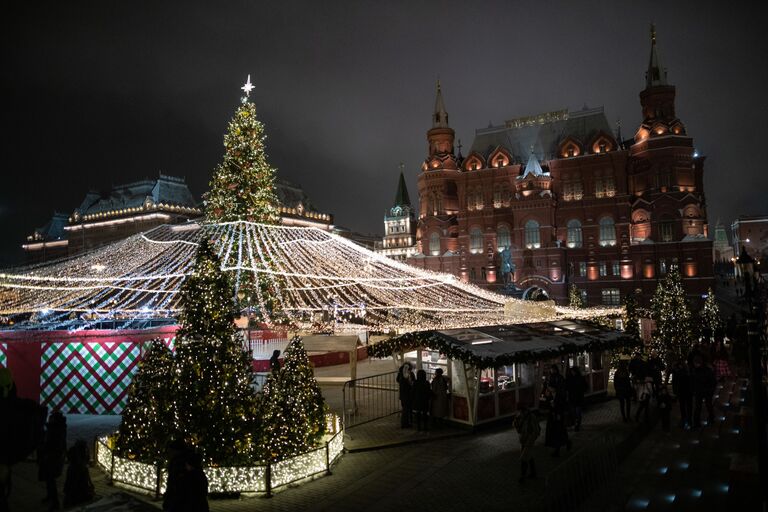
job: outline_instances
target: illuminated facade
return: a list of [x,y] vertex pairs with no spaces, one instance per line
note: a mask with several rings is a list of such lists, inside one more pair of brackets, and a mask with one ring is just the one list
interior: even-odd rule
[[439,83],[432,127],[427,133],[429,152],[418,180],[420,204],[417,233],[418,254],[407,260],[414,266],[453,273],[464,280],[526,298],[551,298],[566,303],[569,284],[577,285],[588,305],[618,304],[625,295],[639,288],[644,303],[652,296],[658,279],[674,264],[679,265],[690,297],[699,298],[712,283],[712,243],[707,238],[707,222],[703,189],[704,158],[695,151],[692,140],[674,110],[675,87],[668,84],[656,48],[656,36],[652,30],[651,53],[644,90],[639,94],[643,117],[633,139],[623,140],[619,128],[615,136],[601,107],[573,112],[563,110],[506,121],[503,125],[478,130],[468,156],[454,151],[454,132],[449,123]]
[[[203,207],[189,189],[183,178],[160,174],[157,179],[148,179],[114,187],[106,197],[91,190],[71,215],[56,213],[47,224],[33,232],[22,246],[28,263],[41,262],[78,254],[133,235],[145,232],[164,224],[179,224],[203,216]],[[285,180],[277,179],[276,184],[282,223],[287,226],[313,227],[329,231],[333,229],[333,216],[317,211],[301,187]]]

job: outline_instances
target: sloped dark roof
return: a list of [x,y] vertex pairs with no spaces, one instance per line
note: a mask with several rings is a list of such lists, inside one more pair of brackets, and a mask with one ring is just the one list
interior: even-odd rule
[[197,202],[186,184],[185,179],[161,174],[157,179],[139,181],[127,184],[114,186],[108,197],[103,197],[93,191],[89,191],[77,211],[82,216],[107,212],[129,208],[140,207],[149,199],[156,204],[162,203],[168,205],[183,206],[193,208],[197,206]]
[[397,191],[393,207],[401,206],[411,206],[411,204],[403,172],[400,172]]
[[297,208],[299,204],[302,204],[305,210],[312,211],[317,211],[310,199],[302,187],[284,179],[278,178],[275,180],[276,192],[280,203],[283,207],[290,208]]
[[36,239],[44,241],[52,241],[59,240],[65,237],[64,227],[68,222],[68,215],[63,213],[55,212],[50,220],[44,225],[34,230],[35,236]]
[[[514,121],[509,121],[502,126],[493,126],[476,130],[475,138],[470,151],[481,153],[486,159],[496,147],[501,146],[505,148],[512,154],[515,161],[520,163],[528,161],[533,146],[533,152],[539,161],[551,160],[555,157],[559,143],[570,135],[585,144],[601,130],[611,135],[611,129],[602,107],[574,112],[562,111],[548,120],[547,115],[533,116],[530,122],[519,123]],[[541,121],[533,121],[534,117],[540,117]]]

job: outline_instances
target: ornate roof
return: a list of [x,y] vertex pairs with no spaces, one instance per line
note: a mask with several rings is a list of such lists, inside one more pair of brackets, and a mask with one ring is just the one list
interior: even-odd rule
[[486,157],[497,147],[502,146],[510,152],[516,161],[521,163],[528,160],[532,147],[536,158],[540,161],[552,159],[557,155],[559,142],[570,136],[582,141],[590,140],[598,132],[612,133],[611,129],[602,107],[590,109],[585,108],[576,112],[563,110],[506,121],[504,125],[485,128],[476,130],[475,137],[470,152],[476,152]]
[[107,197],[103,197],[97,193],[92,191],[88,192],[81,204],[76,210],[80,218],[97,214],[143,207],[146,203],[159,204],[196,208],[197,202],[192,194],[183,178],[176,177],[160,174],[157,179],[148,179],[122,185],[114,186]]

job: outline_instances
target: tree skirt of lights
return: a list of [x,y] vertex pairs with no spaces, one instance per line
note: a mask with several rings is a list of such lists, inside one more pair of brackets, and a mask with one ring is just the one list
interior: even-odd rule
[[[331,318],[335,324],[356,323],[377,331],[405,331],[552,320],[563,315],[584,316],[583,312],[541,303],[512,299],[463,282],[454,276],[420,269],[387,258],[336,235],[318,229],[267,225],[241,221],[217,224],[187,224],[159,227],[80,255],[52,262],[7,270],[0,274],[0,315],[29,314],[31,320],[28,325],[75,322],[81,325],[109,320],[174,317],[178,310],[178,289],[192,268],[198,240],[205,236],[214,242],[224,270],[233,273],[237,286],[254,272],[266,276],[279,305],[290,320],[302,328],[310,328],[320,320]],[[263,311],[257,296],[252,307]]]
[[[205,467],[204,471],[209,482],[209,493],[269,493],[295,483],[330,473],[331,466],[342,456],[344,448],[343,439],[344,433],[339,416],[328,414],[327,419],[328,433],[316,448],[305,453],[273,463],[250,466],[226,467]],[[167,480],[167,469],[153,464],[141,462],[118,456],[113,450],[113,442],[111,437],[97,438],[95,456],[97,465],[106,472],[115,485],[148,494],[159,496],[165,492]]]

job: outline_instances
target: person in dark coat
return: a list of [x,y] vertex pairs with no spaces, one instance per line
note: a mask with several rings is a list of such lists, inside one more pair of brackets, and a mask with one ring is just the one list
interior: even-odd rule
[[48,503],[50,510],[57,510],[60,506],[56,482],[63,472],[67,442],[66,441],[67,430],[66,419],[60,411],[54,410],[50,415],[47,423],[43,443],[38,452],[38,479],[46,483],[46,495],[43,501]]
[[575,366],[568,369],[565,381],[565,387],[567,395],[567,402],[573,415],[575,423],[574,430],[579,431],[581,427],[582,419],[582,411],[584,404],[584,397],[588,387],[586,380],[582,375],[579,368]]
[[565,401],[555,399],[550,410],[546,425],[545,436],[545,445],[554,449],[552,455],[556,457],[560,455],[560,450],[562,446],[566,446],[569,451],[571,448],[571,442],[568,436],[566,425],[566,418],[565,418],[567,406]]
[[209,507],[207,498],[208,492],[208,480],[202,468],[202,457],[196,452],[191,450],[187,450],[184,456],[184,466],[179,481],[180,493],[179,507],[170,509],[170,512],[209,512]]
[[698,429],[701,425],[701,415],[702,403],[707,407],[708,422],[711,426],[714,420],[714,415],[712,399],[716,386],[716,380],[714,372],[709,366],[705,365],[701,357],[694,358],[694,366],[692,375],[694,407],[693,416],[693,427]]
[[628,367],[631,377],[633,381],[641,380],[644,381],[647,372],[646,363],[642,358],[642,354],[638,351],[634,355],[630,361]]
[[182,510],[185,490],[184,489],[183,481],[189,449],[184,441],[177,439],[169,443],[167,454],[168,460],[167,471],[166,490],[163,497],[163,510],[167,512],[179,511]]
[[565,379],[560,373],[558,365],[554,364],[550,366],[549,373],[544,386],[546,399],[550,402],[549,406],[554,407],[556,401],[559,405],[564,405],[567,399],[567,393],[565,389]]
[[653,379],[651,376],[647,376],[643,381],[636,381],[636,392],[638,403],[638,408],[635,414],[635,421],[639,423],[641,414],[644,414],[644,419],[646,423],[649,421],[649,406],[651,398],[653,394]]
[[657,404],[659,411],[663,431],[667,433],[670,432],[670,425],[672,402],[666,385],[662,385],[658,390],[657,395]]
[[621,414],[624,422],[631,421],[631,402],[634,395],[634,390],[626,362],[622,361],[619,366],[614,375],[614,390],[619,401]]
[[538,417],[530,409],[526,403],[521,403],[519,407],[519,414],[515,417],[514,426],[518,433],[521,450],[520,458],[521,462],[521,469],[518,481],[522,483],[526,477],[536,479],[536,469],[535,462],[533,458],[533,447],[540,434],[541,430]]
[[280,365],[279,358],[281,353],[280,350],[274,350],[272,355],[269,361],[270,367],[270,371],[274,374],[278,373],[280,369]]
[[448,381],[443,375],[443,369],[437,368],[431,382],[432,400],[430,414],[433,422],[437,425],[442,425],[449,412],[449,394],[450,390]]
[[430,406],[432,392],[424,370],[417,370],[416,379],[412,388],[412,407],[415,414],[417,430],[428,430],[428,413]]
[[415,379],[410,363],[405,362],[401,367],[397,377],[397,381],[399,388],[399,397],[401,404],[401,428],[407,428],[412,426],[412,389]]
[[86,441],[79,438],[67,453],[68,464],[64,487],[64,507],[66,508],[89,502],[94,497],[94,487],[90,477],[88,468],[89,456],[89,451]]
[[672,379],[672,390],[679,404],[682,428],[687,429],[691,427],[692,421],[693,396],[691,375],[686,362],[682,358],[675,363],[671,373]]
[[647,376],[651,376],[653,380],[654,392],[654,396],[662,384],[662,376],[665,366],[657,352],[652,351],[646,365],[646,370]]

